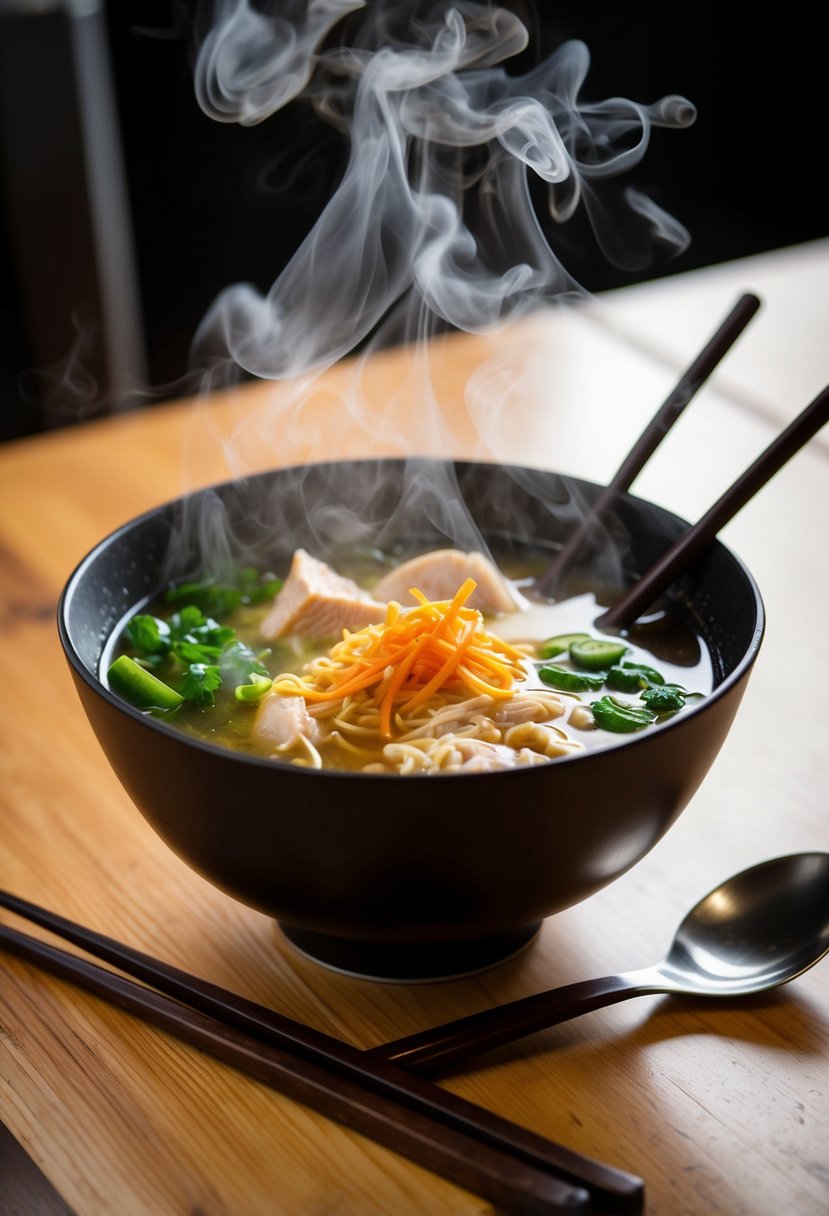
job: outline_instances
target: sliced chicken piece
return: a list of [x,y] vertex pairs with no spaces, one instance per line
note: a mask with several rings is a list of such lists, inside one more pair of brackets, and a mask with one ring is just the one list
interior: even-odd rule
[[262,622],[261,633],[265,639],[271,640],[291,633],[320,640],[339,637],[344,629],[355,631],[386,618],[386,606],[352,581],[339,575],[328,566],[301,549],[297,549],[293,557],[290,571],[271,609]]
[[486,614],[514,612],[524,607],[525,601],[483,553],[443,549],[429,552],[404,563],[385,576],[374,587],[372,593],[377,600],[395,600],[405,606],[417,603],[410,593],[410,588],[415,587],[431,600],[444,600],[452,598],[466,578],[471,577],[477,582],[477,587],[468,601],[468,605]]
[[268,744],[278,748],[291,744],[301,736],[313,743],[318,742],[320,735],[320,726],[308,711],[305,700],[302,696],[282,695],[270,691],[260,702],[252,728],[252,734],[259,742]]

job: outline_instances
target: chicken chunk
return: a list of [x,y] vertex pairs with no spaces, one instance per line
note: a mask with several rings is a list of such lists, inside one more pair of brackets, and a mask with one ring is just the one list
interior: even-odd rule
[[319,640],[339,637],[344,629],[356,631],[370,624],[384,621],[387,607],[352,581],[339,575],[328,566],[301,549],[296,549],[289,573],[270,611],[261,622],[261,635],[269,641],[291,633]]
[[373,596],[379,600],[395,600],[405,606],[416,603],[409,590],[414,586],[430,600],[444,600],[453,597],[464,580],[470,576],[476,581],[477,587],[468,601],[468,605],[484,613],[514,612],[524,607],[524,601],[492,563],[480,552],[464,552],[452,549],[443,549],[429,552],[404,563],[383,577],[373,589]]
[[278,748],[284,747],[294,742],[302,735],[312,743],[318,742],[320,734],[320,726],[308,711],[305,700],[302,696],[283,696],[272,691],[263,698],[257,710],[252,729],[253,737],[259,742]]

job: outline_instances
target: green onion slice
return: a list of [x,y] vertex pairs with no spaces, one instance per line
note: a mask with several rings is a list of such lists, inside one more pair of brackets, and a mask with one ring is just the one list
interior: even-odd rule
[[184,698],[177,692],[126,655],[122,655],[110,665],[107,675],[110,688],[138,707],[151,709],[168,710],[177,708],[182,702]]
[[252,671],[249,677],[249,683],[238,685],[233,692],[239,702],[255,702],[259,700],[272,688],[273,680]]
[[572,644],[576,642],[589,639],[591,635],[584,633],[571,633],[554,636],[548,639],[541,644],[538,651],[540,658],[545,659],[553,658],[557,655],[567,652]]
[[569,647],[570,657],[575,664],[588,671],[606,671],[610,667],[618,663],[630,648],[624,643],[602,639],[588,638],[572,642]]

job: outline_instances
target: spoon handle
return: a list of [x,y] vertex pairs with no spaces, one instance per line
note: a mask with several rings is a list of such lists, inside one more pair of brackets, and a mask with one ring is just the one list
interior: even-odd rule
[[363,1054],[395,1062],[409,1071],[428,1073],[446,1068],[470,1057],[599,1008],[617,1003],[634,996],[663,993],[674,990],[657,971],[643,970],[574,983],[491,1008],[433,1028],[377,1046]]

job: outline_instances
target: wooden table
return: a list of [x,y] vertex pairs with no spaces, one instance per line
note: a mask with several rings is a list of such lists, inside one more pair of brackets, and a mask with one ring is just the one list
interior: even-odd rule
[[[404,349],[340,367],[312,390],[257,384],[212,398],[161,405],[0,448],[0,557],[2,680],[0,885],[362,1047],[554,985],[651,963],[661,956],[684,910],[731,873],[778,854],[829,848],[827,714],[829,566],[824,530],[829,434],[823,433],[773,480],[723,533],[759,579],[769,615],[766,639],[739,716],[710,774],[678,822],[646,859],[605,891],[546,922],[538,941],[518,958],[478,976],[439,984],[383,985],[335,975],[295,954],[265,917],[234,902],[191,872],[152,833],[115,780],[80,709],[55,633],[55,601],[73,566],[102,535],[137,513],[190,488],[245,471],[303,459],[416,451],[519,461],[606,481],[687,364],[744,289],[758,292],[765,307],[656,454],[634,489],[690,519],[698,516],[826,382],[829,241],[605,295],[585,309],[550,311],[495,337],[451,337],[436,344],[428,389],[421,361]],[[3,1119],[78,1216],[460,1216],[488,1211],[486,1203],[33,968],[0,955],[0,1100]],[[723,1003],[647,997],[592,1014],[491,1054],[443,1084],[529,1127],[646,1178],[649,1213],[818,1216],[829,1210],[829,961],[773,995]]]

